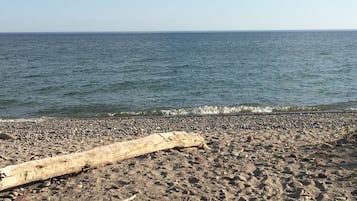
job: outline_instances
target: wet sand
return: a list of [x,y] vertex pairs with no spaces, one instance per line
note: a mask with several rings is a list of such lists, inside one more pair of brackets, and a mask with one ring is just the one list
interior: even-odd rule
[[12,164],[86,150],[111,143],[143,137],[150,134],[177,130],[201,133],[211,150],[186,151],[174,150],[161,151],[126,160],[98,169],[91,169],[75,175],[68,175],[0,192],[0,200],[113,200],[123,200],[136,194],[135,200],[357,200],[357,145],[343,140],[343,136],[346,132],[346,126],[357,127],[357,113],[306,113],[304,114],[248,114],[224,116],[220,115],[185,117],[148,117],[71,119],[67,118],[23,120],[14,121],[0,120],[0,133],[11,135],[14,139],[0,140],[0,168]]

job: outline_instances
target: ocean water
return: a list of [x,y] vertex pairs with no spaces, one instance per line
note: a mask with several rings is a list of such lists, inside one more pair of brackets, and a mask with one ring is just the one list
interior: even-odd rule
[[245,112],[289,112],[312,111],[357,111],[357,31],[317,31],[297,32],[218,32],[196,33],[192,32],[172,33],[74,33],[0,34],[0,118],[17,118],[54,117],[63,116],[68,117],[146,115],[184,115],[207,114],[231,114]]

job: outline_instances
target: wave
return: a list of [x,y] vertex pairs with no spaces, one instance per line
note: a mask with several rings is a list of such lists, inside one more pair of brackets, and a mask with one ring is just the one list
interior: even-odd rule
[[23,122],[32,122],[37,123],[42,122],[53,118],[49,117],[41,117],[39,118],[27,118],[29,119],[25,118],[11,119],[6,119],[0,118],[0,123],[10,122],[14,122],[18,123]]
[[314,107],[299,107],[293,106],[295,107],[288,106],[284,107],[278,106],[279,107],[267,106],[251,106],[241,105],[239,106],[203,106],[191,108],[186,108],[167,110],[162,110],[163,115],[165,116],[188,115],[207,115],[224,114],[228,114],[251,113],[265,113],[282,112],[286,112],[309,111],[314,111],[318,110]]
[[357,107],[351,105],[343,107],[339,105],[304,106],[258,106],[250,105],[228,106],[209,106],[205,106],[189,107],[185,108],[169,109],[153,109],[138,111],[125,111],[117,112],[118,108],[107,106],[109,107],[98,106],[91,110],[90,107],[78,107],[64,110],[59,108],[39,112],[34,118],[12,118],[10,117],[0,118],[0,123],[5,122],[40,122],[59,117],[82,118],[88,118],[95,117],[93,118],[108,117],[132,117],[136,116],[140,117],[151,116],[162,116],[166,117],[173,116],[193,116],[216,115],[225,115],[248,114],[259,114],[282,113],[298,113],[321,112],[357,112]]
[[133,112],[108,113],[108,116],[179,116],[202,115],[218,115],[222,114],[227,115],[231,114],[254,113],[283,113],[306,112],[353,112],[357,111],[357,108],[352,107],[346,108],[337,108],[326,106],[258,106],[240,105],[238,106],[201,106],[188,108],[170,109],[158,109]]

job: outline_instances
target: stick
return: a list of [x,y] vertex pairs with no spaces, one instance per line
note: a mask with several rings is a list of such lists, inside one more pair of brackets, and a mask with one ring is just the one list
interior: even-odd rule
[[42,181],[51,178],[63,175],[80,172],[84,169],[91,168],[97,168],[103,166],[122,160],[162,150],[175,148],[194,147],[208,148],[203,138],[197,134],[184,132],[170,132],[166,133],[161,133],[153,134],[143,138],[129,141],[120,142],[92,149],[87,151],[37,160],[25,162],[20,164],[7,166],[0,169],[0,191],[25,184],[37,181]]
[[135,199],[136,195],[136,194],[126,199],[122,200],[123,201],[131,201]]

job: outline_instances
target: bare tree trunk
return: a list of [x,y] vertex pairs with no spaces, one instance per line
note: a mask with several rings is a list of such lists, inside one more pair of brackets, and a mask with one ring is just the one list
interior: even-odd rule
[[72,173],[77,173],[86,168],[96,168],[122,160],[162,150],[174,148],[195,147],[208,148],[203,138],[197,134],[182,132],[170,132],[166,133],[159,133],[150,135],[146,137],[134,140],[121,142],[95,148],[87,151],[37,160],[25,162],[20,164],[7,166],[0,169],[0,191],[21,185],[37,181],[45,180],[51,178]]

